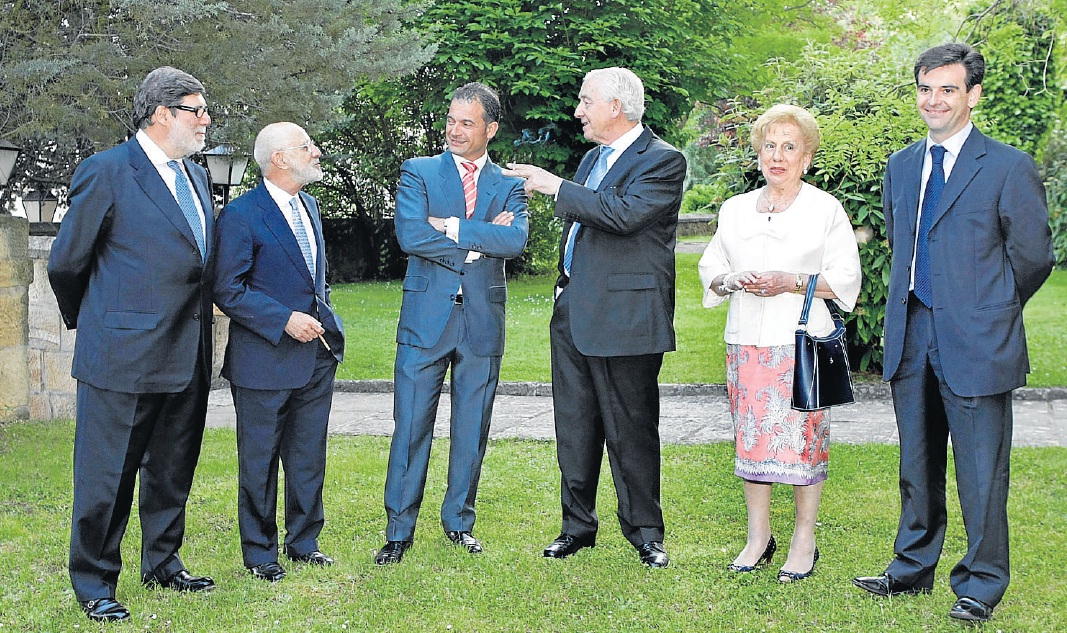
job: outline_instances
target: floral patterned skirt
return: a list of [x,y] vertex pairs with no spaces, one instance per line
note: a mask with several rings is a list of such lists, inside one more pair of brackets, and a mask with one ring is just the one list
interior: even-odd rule
[[727,344],[727,385],[735,436],[735,474],[743,479],[757,482],[811,485],[827,479],[830,417],[828,409],[811,412],[795,411],[790,406],[795,351],[792,345],[763,347]]

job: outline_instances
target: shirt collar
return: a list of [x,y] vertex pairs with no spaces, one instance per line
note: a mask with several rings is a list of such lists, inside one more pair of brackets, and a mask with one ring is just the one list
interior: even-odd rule
[[475,172],[477,175],[488,161],[488,154],[486,151],[478,158],[472,161],[454,154],[452,156],[455,162],[457,168],[461,174],[465,173],[465,169],[463,168],[462,163],[467,162],[472,162],[476,164],[477,168]]
[[[148,135],[143,129],[137,131],[135,138],[152,164],[158,166],[165,165],[170,161],[175,159],[171,159]],[[177,159],[180,165],[183,160]]]
[[933,145],[941,145],[953,158],[958,157],[966,141],[974,127],[973,122],[968,122],[966,126],[958,132],[940,143],[936,143],[928,135],[927,139],[926,148],[927,154]]
[[613,164],[615,160],[633,144],[644,131],[644,125],[638,124],[608,145],[614,150],[608,160],[609,164]]
[[289,202],[294,197],[299,198],[299,193],[294,196],[281,188],[265,177],[263,181],[265,187],[273,200],[275,201],[279,208],[285,212],[289,212],[291,208]]

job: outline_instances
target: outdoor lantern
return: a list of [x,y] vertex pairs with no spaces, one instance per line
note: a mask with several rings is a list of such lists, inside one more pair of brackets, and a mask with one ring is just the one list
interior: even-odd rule
[[23,197],[22,202],[26,212],[26,216],[30,223],[53,222],[55,213],[58,207],[58,198],[49,191],[43,191],[36,189]]
[[15,164],[20,153],[21,149],[4,140],[0,140],[0,187],[6,187],[14,169]]
[[245,154],[239,154],[235,152],[236,148],[232,145],[223,144],[203,152],[208,168],[212,184],[223,187],[224,207],[228,202],[230,188],[241,184],[249,162],[249,157]]

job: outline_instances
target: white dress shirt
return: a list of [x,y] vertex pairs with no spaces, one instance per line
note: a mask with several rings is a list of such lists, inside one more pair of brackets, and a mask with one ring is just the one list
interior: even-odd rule
[[[182,159],[171,159],[148,135],[144,130],[138,130],[135,136],[137,141],[165,183],[177,203],[176,182],[176,174],[167,163],[174,160],[178,163],[189,182],[190,189],[194,203],[200,217],[200,227],[206,227],[204,211],[201,205],[200,198],[192,184],[192,180],[186,171]],[[207,238],[203,234],[201,238]]]
[[[455,162],[462,183],[462,181],[467,172],[463,165],[466,162],[473,162],[476,166],[476,170],[472,173],[476,186],[482,172],[483,168],[488,160],[488,153],[483,153],[480,157],[472,161],[454,154],[452,156]],[[445,235],[457,243],[459,239],[460,223],[460,218],[456,216],[452,216],[445,219]],[[470,263],[480,258],[482,254],[476,251],[469,251],[464,263]]]
[[[926,140],[926,150],[924,158],[918,205],[916,212],[916,242],[912,245],[917,248],[918,232],[918,227],[921,219],[922,207],[925,196],[926,186],[932,171],[932,161],[930,148],[935,145],[940,145],[946,149],[943,159],[943,166],[946,184],[953,167],[974,125],[970,121],[963,129],[941,143],[937,143],[928,136]],[[911,277],[909,289],[914,290],[915,257],[916,250],[914,247],[911,265]]]
[[[271,197],[275,202],[293,233],[295,238],[296,232],[292,217],[290,201],[294,196],[276,185],[268,179],[264,179],[264,184]],[[310,244],[312,257],[316,270],[318,270],[318,260],[316,235],[308,213],[298,193],[295,197],[298,201],[298,207],[300,211],[300,217]]]

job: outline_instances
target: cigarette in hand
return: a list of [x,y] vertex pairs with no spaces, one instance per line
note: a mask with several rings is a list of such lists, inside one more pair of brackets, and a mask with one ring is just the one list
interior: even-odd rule
[[332,350],[329,345],[322,336],[323,335],[319,335],[318,338],[320,340],[327,351],[332,351]]

